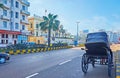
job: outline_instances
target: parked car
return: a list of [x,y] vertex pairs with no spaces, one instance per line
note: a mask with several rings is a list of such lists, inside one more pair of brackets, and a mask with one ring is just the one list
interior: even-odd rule
[[4,63],[8,60],[10,59],[10,55],[7,53],[0,53],[0,63]]

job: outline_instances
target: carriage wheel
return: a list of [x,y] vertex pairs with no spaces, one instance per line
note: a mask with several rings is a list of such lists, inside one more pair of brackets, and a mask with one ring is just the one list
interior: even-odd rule
[[81,63],[82,71],[85,73],[87,73],[88,67],[88,56],[87,58],[86,54],[87,53],[83,54]]
[[110,53],[108,55],[108,76],[111,76],[111,71],[112,73],[111,69],[112,71],[112,67],[111,63],[112,61]]

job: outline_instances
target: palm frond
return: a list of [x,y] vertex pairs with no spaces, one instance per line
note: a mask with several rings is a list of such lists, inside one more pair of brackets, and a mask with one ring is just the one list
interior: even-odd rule
[[58,16],[59,15],[54,15],[53,18],[53,20],[57,18]]
[[45,16],[43,16],[44,21],[48,21],[49,19]]
[[53,14],[49,13],[48,16],[49,19],[51,20],[53,18]]
[[40,24],[41,30],[47,30],[48,26],[48,22],[41,22]]
[[57,26],[61,25],[60,24],[60,21],[59,20],[55,20],[56,27]]

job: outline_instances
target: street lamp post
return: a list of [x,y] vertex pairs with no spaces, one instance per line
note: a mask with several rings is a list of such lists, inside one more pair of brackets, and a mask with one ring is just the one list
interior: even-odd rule
[[77,24],[77,46],[78,44],[78,31],[79,27],[78,27],[80,22],[76,22]]

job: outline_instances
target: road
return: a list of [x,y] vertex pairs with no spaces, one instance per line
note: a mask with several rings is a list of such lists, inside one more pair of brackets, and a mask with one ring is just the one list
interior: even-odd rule
[[[110,78],[107,75],[107,66],[105,65],[96,65],[96,67],[94,68],[90,65],[89,64],[89,69],[87,74],[85,76],[81,69],[81,58],[84,52],[85,51],[81,51],[80,48],[73,48],[71,49],[67,49],[57,50],[46,52],[42,52],[29,54],[17,55],[12,55],[10,61],[4,64],[0,64],[0,78]],[[114,77],[114,73],[113,71],[113,75]],[[114,78],[113,76],[112,78]],[[114,68],[113,69],[114,71]]]

